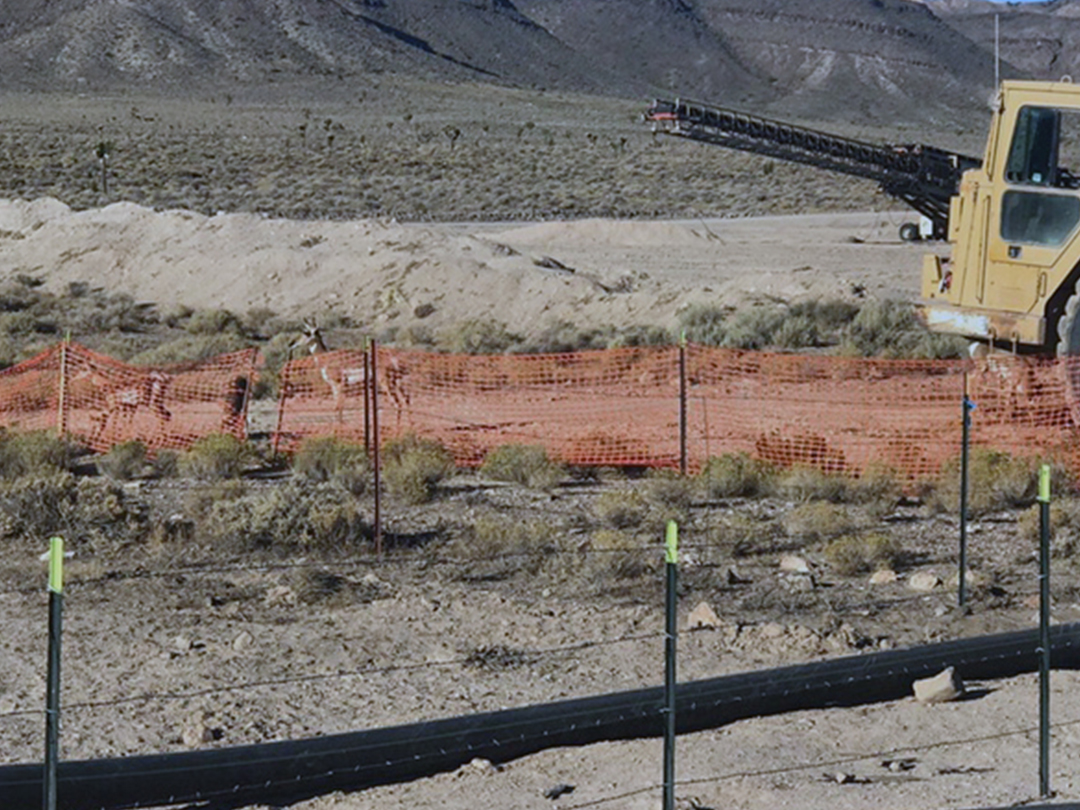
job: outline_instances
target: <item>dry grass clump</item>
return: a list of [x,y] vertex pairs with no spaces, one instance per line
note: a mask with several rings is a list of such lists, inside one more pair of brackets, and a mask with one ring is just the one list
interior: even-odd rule
[[799,538],[807,542],[817,542],[831,539],[850,532],[856,528],[857,523],[846,507],[820,501],[815,501],[797,506],[785,515],[781,522],[784,529],[790,536]]
[[501,354],[509,352],[522,345],[522,337],[508,330],[502,322],[471,319],[454,326],[440,335],[439,347],[446,352],[468,354]]
[[241,551],[267,550],[282,553],[309,551],[330,552],[353,548],[370,540],[371,532],[355,498],[341,488],[326,484],[311,484],[294,480],[268,490],[258,490],[222,500],[214,500],[198,523],[199,533],[211,542]]
[[[1036,494],[1037,478],[1033,463],[1028,460],[1016,458],[1006,453],[985,448],[972,448],[969,458],[968,513],[973,516],[1004,509],[1027,505]],[[945,463],[927,501],[934,510],[954,513],[959,513],[960,491],[960,458]]]
[[508,444],[496,448],[487,454],[480,469],[483,475],[496,480],[511,482],[538,489],[551,489],[565,477],[565,471],[561,466],[550,459],[545,448],[536,445]]
[[841,576],[851,576],[894,567],[900,558],[901,552],[899,543],[892,537],[878,533],[867,533],[839,537],[826,545],[823,550],[823,555],[830,566]]
[[756,497],[767,495],[773,490],[777,472],[769,463],[754,459],[745,453],[730,453],[715,457],[710,457],[698,476],[698,484],[707,498]]
[[83,551],[94,552],[102,547],[113,547],[145,539],[150,529],[147,506],[132,499],[123,489],[112,482],[100,479],[77,478],[65,471],[23,476],[13,480],[0,480],[0,538],[42,544],[50,535],[59,534]]
[[664,520],[683,514],[693,501],[695,480],[672,470],[657,469],[650,471],[644,489],[644,497],[652,506],[661,512]]
[[591,578],[604,580],[611,579],[635,579],[647,573],[653,568],[649,554],[640,541],[631,534],[616,530],[602,529],[593,533],[589,542],[586,569]]
[[250,446],[231,435],[218,433],[208,435],[198,440],[185,452],[179,457],[179,470],[184,475],[203,480],[217,480],[240,477],[246,468],[253,460],[254,454]]
[[839,502],[847,499],[850,483],[846,477],[840,475],[826,473],[817,468],[804,465],[796,465],[778,474],[775,484],[776,493],[783,498],[798,501],[806,501],[817,500]]
[[371,476],[371,464],[363,447],[334,437],[317,437],[303,440],[292,461],[292,471],[297,477],[313,483],[329,483],[337,485],[357,496],[361,495],[367,490]]
[[595,516],[602,522],[615,529],[623,529],[634,528],[642,525],[648,515],[649,507],[643,496],[635,490],[620,490],[602,493],[594,502],[593,509]]
[[448,550],[452,556],[470,561],[471,565],[463,571],[466,578],[487,580],[502,579],[519,572],[537,574],[548,557],[559,550],[557,531],[548,521],[526,521],[510,518],[486,516],[480,518],[460,537],[450,543]]
[[414,505],[428,502],[432,499],[439,483],[454,472],[453,458],[449,451],[437,441],[419,438],[413,433],[400,438],[389,441],[384,445],[382,455],[383,461],[382,478],[390,495],[405,503]]
[[[1072,558],[1080,547],[1080,499],[1070,497],[1050,501],[1050,524],[1051,554],[1057,558]],[[1021,514],[1017,524],[1017,538],[1021,548],[1037,549],[1040,541],[1041,505],[1035,504]]]
[[75,449],[73,445],[48,431],[22,432],[10,432],[0,430],[0,476],[7,478],[17,478],[29,475],[46,475],[67,470],[71,468],[75,453]]
[[147,448],[140,440],[129,440],[113,446],[107,453],[97,459],[96,465],[100,473],[112,479],[120,481],[127,481],[141,477],[147,461]]

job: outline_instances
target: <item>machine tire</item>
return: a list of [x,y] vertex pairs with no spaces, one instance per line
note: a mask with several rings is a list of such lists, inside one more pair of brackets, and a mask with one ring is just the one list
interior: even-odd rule
[[1072,361],[1060,364],[1069,411],[1075,425],[1080,425],[1080,290],[1075,290],[1067,300],[1057,326],[1057,335],[1056,354],[1058,358],[1076,358]]
[[899,229],[899,236],[902,241],[909,242],[916,242],[921,240],[921,236],[919,227],[916,223],[910,222],[904,222]]

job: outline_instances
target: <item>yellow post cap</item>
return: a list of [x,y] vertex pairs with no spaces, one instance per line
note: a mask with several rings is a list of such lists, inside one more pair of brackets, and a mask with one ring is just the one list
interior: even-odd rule
[[666,536],[665,540],[666,550],[666,555],[665,557],[666,563],[675,564],[678,562],[678,530],[677,523],[673,520],[669,520],[666,525]]
[[61,593],[63,588],[63,572],[64,542],[61,537],[55,536],[50,539],[49,562],[49,582],[48,587],[51,592]]
[[1050,464],[1043,464],[1040,469],[1039,478],[1039,489],[1038,498],[1040,502],[1049,503],[1051,498],[1050,493]]

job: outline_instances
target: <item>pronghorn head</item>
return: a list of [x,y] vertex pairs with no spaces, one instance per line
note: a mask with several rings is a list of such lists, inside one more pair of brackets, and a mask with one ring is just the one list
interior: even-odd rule
[[298,338],[290,345],[290,350],[301,348],[305,349],[311,354],[326,353],[328,349],[324,340],[322,332],[315,322],[305,320],[302,324]]

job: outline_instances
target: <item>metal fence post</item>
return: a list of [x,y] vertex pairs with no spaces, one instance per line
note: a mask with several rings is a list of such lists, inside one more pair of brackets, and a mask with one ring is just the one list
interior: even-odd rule
[[679,455],[680,473],[685,476],[688,470],[687,423],[687,371],[686,367],[687,353],[687,343],[684,331],[679,341]]
[[48,661],[47,668],[45,758],[44,769],[43,810],[57,810],[57,772],[59,753],[60,713],[60,683],[63,586],[63,572],[64,546],[62,538],[54,537],[50,539],[49,560],[49,577],[48,581],[49,599]]
[[666,528],[666,586],[665,701],[664,767],[664,810],[675,810],[675,761],[676,713],[677,602],[678,527],[675,521],[668,521]]
[[975,406],[968,396],[968,377],[966,371],[963,376],[962,422],[961,473],[960,500],[960,538],[958,584],[958,603],[961,608],[965,605],[966,597],[967,535],[969,472],[969,456],[971,417],[971,412]]
[[381,497],[381,470],[378,396],[377,367],[377,341],[372,340],[370,346],[370,367],[372,383],[372,392],[371,396],[372,406],[371,418],[372,430],[373,465],[374,485],[374,529],[375,549],[377,556],[382,554]]
[[1050,466],[1045,464],[1040,467],[1039,484],[1040,529],[1040,643],[1039,694],[1040,722],[1039,742],[1040,760],[1040,796],[1044,798],[1051,795],[1049,762],[1050,754],[1050,676],[1051,654],[1050,627]]

